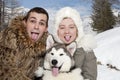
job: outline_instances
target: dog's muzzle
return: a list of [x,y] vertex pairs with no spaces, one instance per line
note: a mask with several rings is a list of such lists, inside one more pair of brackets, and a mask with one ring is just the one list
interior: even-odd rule
[[53,76],[57,76],[59,73],[59,71],[62,66],[61,64],[61,66],[57,66],[58,62],[56,59],[53,59],[51,62],[52,66],[51,69],[52,67],[52,72]]

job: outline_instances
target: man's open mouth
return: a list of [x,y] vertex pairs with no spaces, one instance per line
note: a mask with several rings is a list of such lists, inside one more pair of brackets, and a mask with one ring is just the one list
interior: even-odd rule
[[36,41],[38,39],[39,33],[35,32],[31,32],[31,36],[32,40]]

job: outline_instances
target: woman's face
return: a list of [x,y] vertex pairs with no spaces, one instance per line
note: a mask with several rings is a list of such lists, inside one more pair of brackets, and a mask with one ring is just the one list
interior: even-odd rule
[[64,18],[59,25],[58,32],[57,30],[58,34],[57,32],[59,39],[60,37],[60,41],[61,40],[66,44],[68,44],[74,41],[75,41],[75,40],[77,36],[77,30],[76,26],[74,22],[71,18]]

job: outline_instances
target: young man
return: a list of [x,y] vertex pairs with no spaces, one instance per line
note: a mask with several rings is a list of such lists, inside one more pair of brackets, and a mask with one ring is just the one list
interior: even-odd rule
[[34,75],[34,72],[37,68],[40,63],[40,61],[42,58],[38,60],[36,57],[38,55],[42,55],[42,51],[44,51],[46,46],[46,40],[48,33],[47,34],[48,23],[49,17],[47,11],[42,8],[39,7],[35,7],[30,10],[25,17],[20,17],[20,16],[13,19],[12,20],[8,27],[0,33],[0,80],[29,80],[33,79]]

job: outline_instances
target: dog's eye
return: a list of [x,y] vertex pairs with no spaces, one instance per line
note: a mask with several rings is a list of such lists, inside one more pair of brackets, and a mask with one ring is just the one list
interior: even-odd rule
[[62,54],[61,52],[60,56],[64,55]]
[[54,55],[54,53],[51,53],[51,55]]

